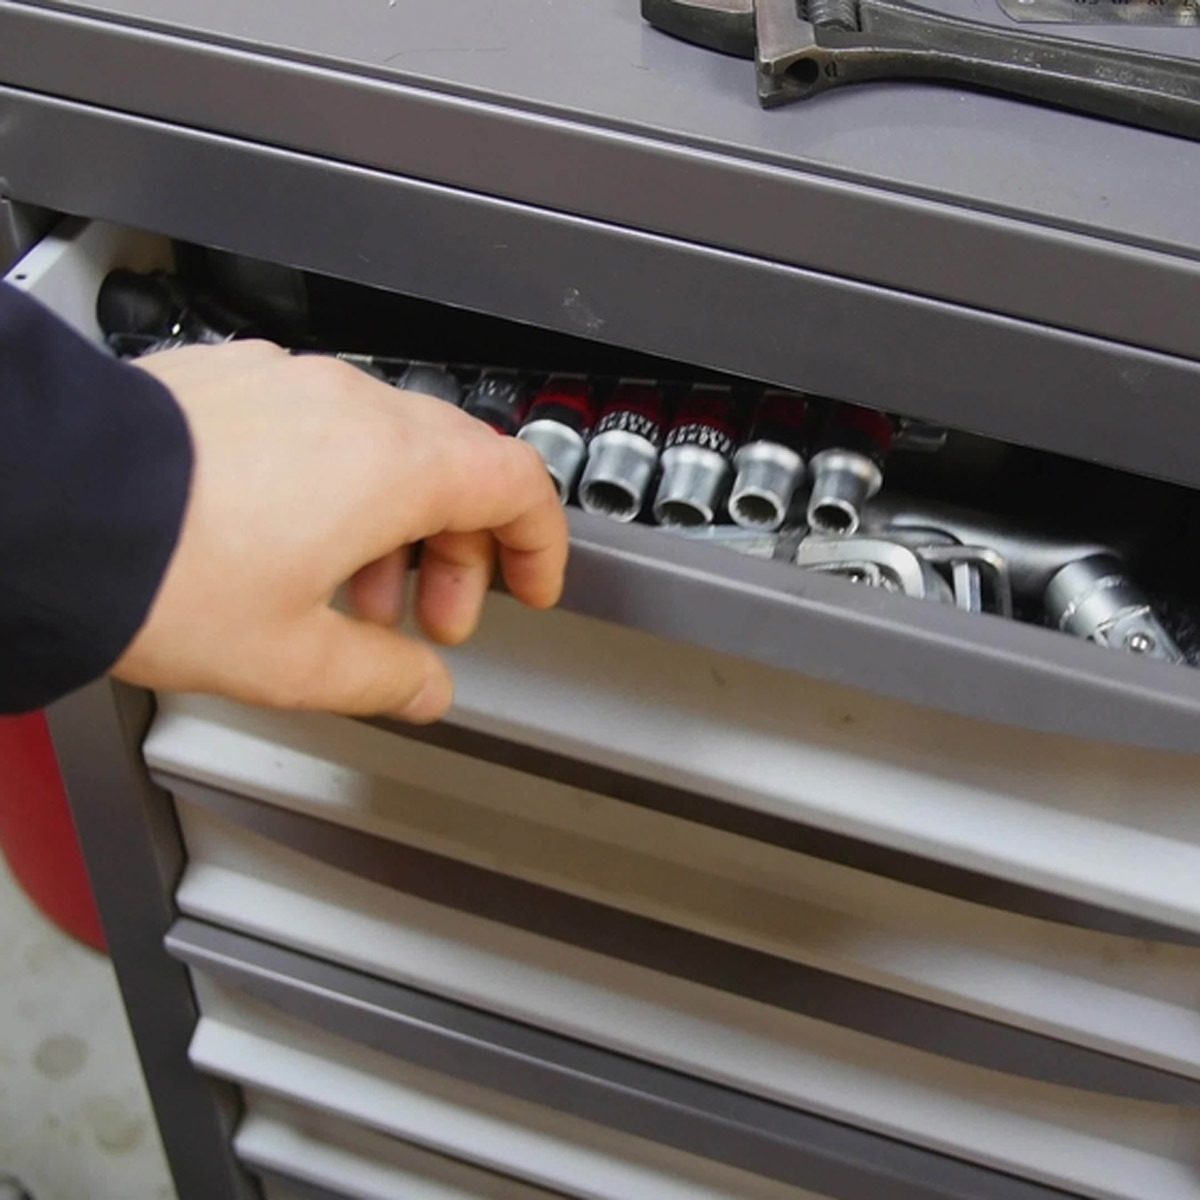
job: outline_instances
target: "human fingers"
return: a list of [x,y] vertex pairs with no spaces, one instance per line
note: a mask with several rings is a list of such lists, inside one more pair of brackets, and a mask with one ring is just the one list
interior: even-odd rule
[[446,644],[458,644],[470,637],[478,625],[487,591],[494,572],[496,551],[494,538],[487,530],[461,533],[445,533],[426,539],[423,545],[417,596],[417,617],[425,633],[436,641]]
[[363,619],[384,627],[390,627],[398,624],[403,612],[407,570],[410,557],[410,547],[404,546],[364,566],[351,579],[348,586],[349,599],[356,614]]
[[280,695],[268,696],[268,703],[358,715],[386,714],[417,725],[432,722],[443,716],[453,701],[453,684],[447,667],[433,648],[418,640],[345,615],[330,609],[317,609],[299,623],[281,646],[289,666],[279,681]]

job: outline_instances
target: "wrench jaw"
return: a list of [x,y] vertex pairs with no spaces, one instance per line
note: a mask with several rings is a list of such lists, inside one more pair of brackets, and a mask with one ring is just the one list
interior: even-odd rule
[[767,108],[805,98],[816,89],[812,86],[830,67],[818,44],[813,24],[800,18],[796,0],[641,0],[642,17],[658,30],[696,45],[755,61],[760,102]]
[[820,88],[823,65],[815,27],[800,17],[796,0],[757,0],[755,8],[756,40],[755,61],[759,101],[764,108],[771,108],[805,98]]
[[[870,61],[879,52],[863,45],[862,33],[842,25],[831,25],[802,18],[797,0],[756,0],[757,39],[755,56],[758,96],[763,108],[771,108],[806,99],[826,90],[851,82],[871,72]],[[821,7],[838,9],[857,13],[857,4],[827,4]],[[817,0],[808,0],[807,8],[817,6]]]
[[755,0],[641,0],[642,17],[651,25],[673,36],[713,50],[751,60],[755,57]]
[[800,16],[799,0],[641,0],[642,17],[656,29],[699,46],[755,61],[758,95],[762,107],[770,108],[801,100],[851,80],[842,61],[848,51],[856,58],[872,54],[863,50],[861,34],[837,27],[821,27]]

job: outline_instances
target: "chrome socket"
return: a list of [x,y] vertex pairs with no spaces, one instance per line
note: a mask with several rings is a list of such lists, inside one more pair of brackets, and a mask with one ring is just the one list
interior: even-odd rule
[[483,374],[467,391],[463,400],[463,410],[488,425],[499,433],[509,436],[517,434],[522,425],[530,398],[529,390],[517,376],[498,372]]
[[462,403],[463,389],[459,380],[450,372],[443,368],[428,364],[412,364],[404,371],[396,385],[399,389],[441,400],[457,407]]
[[732,520],[742,528],[771,531],[781,527],[806,476],[806,467],[803,457],[796,451],[776,442],[755,441],[742,446],[735,455],[734,465],[737,473],[731,490],[728,507]]
[[1058,629],[1111,648],[1165,661],[1183,663],[1185,657],[1155,613],[1147,596],[1126,574],[1124,564],[1115,556],[1102,554],[1087,557],[1068,564],[1052,577],[1045,593],[1045,607],[1050,620]]
[[712,524],[725,497],[731,471],[728,459],[717,451],[693,444],[671,446],[662,453],[662,475],[653,506],[654,517],[660,525],[693,528]]
[[807,511],[808,524],[814,532],[827,536],[852,535],[859,529],[863,507],[879,491],[883,482],[882,470],[873,459],[859,452],[835,448],[820,452],[812,460],[813,485]]
[[534,446],[542,458],[562,502],[567,503],[588,454],[587,440],[583,435],[560,421],[546,418],[532,420],[517,433],[518,438]]
[[628,430],[613,429],[594,436],[589,444],[587,462],[579,486],[579,502],[584,511],[624,522],[632,522],[640,513],[658,464],[658,448],[652,441]]

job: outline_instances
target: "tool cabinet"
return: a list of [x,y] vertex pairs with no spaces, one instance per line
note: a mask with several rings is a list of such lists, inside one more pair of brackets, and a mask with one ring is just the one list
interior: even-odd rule
[[[426,731],[96,685],[56,705],[51,724],[181,1200],[463,1198],[898,1200],[1197,1200],[1200,1182],[1200,673],[1103,650],[1049,630],[902,598],[573,511],[573,563],[562,609],[536,616],[495,595],[478,639],[452,654],[459,696],[448,722]],[[760,113],[742,68],[645,30],[624,0],[186,5],[174,0],[63,4],[0,1],[0,188],[10,200],[68,215],[7,276],[96,338],[95,295],[110,268],[170,267],[180,241],[410,296],[452,323],[457,309],[883,409],[1196,489],[1200,484],[1200,242],[1193,217],[1200,145],[990,96],[896,84],[816,101],[802,112]],[[1124,31],[1148,45],[1164,31]]]

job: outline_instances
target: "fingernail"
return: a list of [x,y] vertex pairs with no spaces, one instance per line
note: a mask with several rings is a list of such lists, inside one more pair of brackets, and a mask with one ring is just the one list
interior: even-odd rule
[[419,691],[398,715],[401,719],[414,724],[426,724],[434,722],[442,718],[450,708],[453,701],[453,687],[449,678],[443,674],[429,677]]

